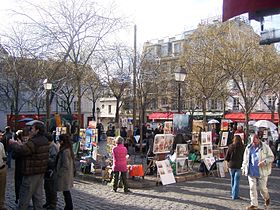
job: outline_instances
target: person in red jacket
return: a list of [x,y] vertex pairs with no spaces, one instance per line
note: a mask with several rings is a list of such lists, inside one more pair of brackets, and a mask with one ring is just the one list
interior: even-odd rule
[[116,143],[117,145],[112,149],[113,163],[112,169],[113,173],[113,191],[116,192],[118,187],[119,178],[120,176],[124,187],[124,192],[127,193],[132,192],[128,189],[127,180],[127,159],[126,161],[127,155],[127,149],[124,145],[124,139],[120,136],[119,135],[116,139]]

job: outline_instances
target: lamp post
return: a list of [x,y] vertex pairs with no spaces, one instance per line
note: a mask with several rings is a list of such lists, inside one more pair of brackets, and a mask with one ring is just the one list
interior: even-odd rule
[[50,115],[50,92],[52,88],[52,83],[48,83],[47,80],[48,79],[46,79],[43,84],[44,86],[45,91],[46,89],[46,128],[47,132],[49,131]]
[[181,65],[179,68],[178,68],[174,71],[175,77],[175,81],[179,82],[178,83],[178,113],[181,113],[181,82],[183,82],[184,81],[187,74],[186,68],[185,70]]

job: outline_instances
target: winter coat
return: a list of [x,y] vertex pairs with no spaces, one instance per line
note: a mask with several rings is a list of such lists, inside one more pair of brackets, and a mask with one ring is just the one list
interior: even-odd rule
[[126,158],[127,154],[127,149],[123,144],[119,144],[112,149],[113,160],[113,164],[112,169],[113,171],[126,172],[127,170],[127,162]]
[[[260,142],[260,150],[258,153],[259,157],[258,155],[259,162],[265,161],[265,166],[259,168],[260,177],[262,177],[270,175],[271,173],[272,164],[274,160],[274,156],[270,148],[267,144]],[[244,153],[242,167],[242,173],[247,176],[248,176],[249,166],[250,154],[250,150],[252,146],[252,143],[248,145],[247,146]]]
[[23,176],[26,176],[40,174],[44,174],[46,171],[48,163],[49,155],[49,145],[48,140],[45,136],[37,134],[24,144],[11,144],[12,150],[20,157],[22,157],[22,164],[21,171]]
[[65,148],[60,150],[57,156],[57,160],[55,176],[55,180],[56,190],[59,191],[68,191],[73,187],[74,173],[74,162],[72,157],[70,148]]
[[276,156],[276,160],[280,160],[280,140],[277,140],[275,143],[275,150]]
[[240,169],[242,165],[244,151],[245,149],[244,145],[237,146],[239,145],[235,144],[231,144],[226,154],[225,160],[228,161],[229,165],[228,163],[229,168],[234,169]]

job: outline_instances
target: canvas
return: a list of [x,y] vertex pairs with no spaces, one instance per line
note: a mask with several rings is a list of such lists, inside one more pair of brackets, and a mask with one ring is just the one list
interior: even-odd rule
[[189,152],[188,149],[188,145],[186,144],[177,144],[176,147],[176,157],[179,158],[185,158],[187,157]]
[[222,132],[222,136],[220,144],[221,147],[223,147],[227,146],[228,136],[228,132]]
[[181,133],[185,133],[185,135],[188,131],[189,121],[189,115],[183,114],[174,114],[173,117],[173,131],[174,135]]
[[175,137],[171,134],[157,134],[154,138],[153,152],[154,154],[165,153],[169,153],[172,149],[174,138]]
[[177,158],[176,161],[176,173],[177,175],[187,173],[188,171],[188,159],[186,158]]
[[213,157],[213,151],[212,144],[205,144],[201,145],[201,159],[204,159],[209,157]]

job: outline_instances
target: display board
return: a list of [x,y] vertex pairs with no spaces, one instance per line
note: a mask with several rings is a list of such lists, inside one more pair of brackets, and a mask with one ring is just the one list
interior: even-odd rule
[[171,121],[167,121],[165,122],[164,123],[164,134],[172,134],[172,126],[173,122]]
[[188,145],[186,144],[177,144],[176,147],[176,158],[185,158],[187,157],[189,152],[188,149]]
[[172,149],[174,138],[175,137],[171,134],[156,134],[154,138],[153,152],[154,154],[165,153],[169,153]]
[[201,145],[201,159],[210,158],[208,157],[213,157],[213,148],[212,144],[203,144],[205,145]]
[[67,128],[65,127],[56,127],[56,133],[55,140],[58,141],[59,137],[59,135],[64,134],[68,133],[67,132]]
[[97,146],[98,141],[97,134],[98,133],[97,129],[92,129],[89,128],[85,129],[80,129],[80,149],[82,150],[86,150],[90,151],[92,150],[92,146]]
[[220,146],[223,147],[227,146],[228,136],[229,133],[227,132],[222,132],[222,138],[221,136]]
[[199,132],[192,132],[192,144],[199,144]]
[[212,144],[212,132],[210,131],[206,132],[201,132],[201,144]]
[[176,183],[176,182],[172,169],[171,165],[169,161],[170,160],[164,160],[162,161],[156,161],[156,162],[158,173],[160,176],[161,181],[163,185],[167,185],[169,184]]
[[180,133],[184,133],[186,134],[188,130],[189,122],[189,115],[185,114],[174,114],[173,117],[173,134],[175,135]]
[[215,158],[214,157],[210,157],[208,158],[204,158],[204,160],[203,160],[206,167],[208,171],[210,170],[212,166],[215,162]]
[[176,174],[178,175],[183,174],[188,172],[188,158],[177,158],[176,161]]

